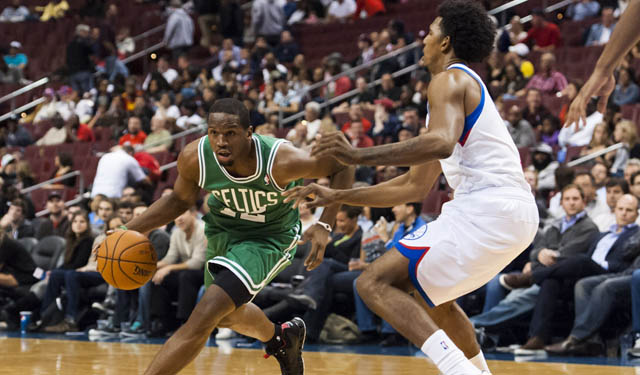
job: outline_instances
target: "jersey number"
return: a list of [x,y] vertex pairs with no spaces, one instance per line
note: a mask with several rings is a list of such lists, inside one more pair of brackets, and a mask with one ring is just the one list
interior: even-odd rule
[[[245,220],[260,223],[265,223],[265,215],[260,214],[256,214],[240,213],[238,218]],[[228,216],[236,218],[238,217],[238,213],[226,207],[225,208],[220,210],[221,213]]]

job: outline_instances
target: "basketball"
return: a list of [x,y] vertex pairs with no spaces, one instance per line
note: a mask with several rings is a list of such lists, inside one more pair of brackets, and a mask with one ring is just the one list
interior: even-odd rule
[[139,288],[151,279],[156,270],[157,256],[150,241],[140,233],[135,231],[128,230],[126,231],[118,231],[107,236],[98,249],[97,254],[97,269],[107,283],[118,289],[127,290],[131,290]]

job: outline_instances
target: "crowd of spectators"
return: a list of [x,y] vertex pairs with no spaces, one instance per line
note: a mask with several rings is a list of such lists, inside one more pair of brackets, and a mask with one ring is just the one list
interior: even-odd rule
[[[159,168],[161,155],[175,155],[180,149],[170,135],[205,124],[208,107],[218,98],[235,97],[250,109],[251,123],[257,133],[288,138],[296,147],[311,148],[317,134],[340,129],[356,148],[409,139],[425,132],[429,75],[422,71],[394,78],[392,73],[418,62],[419,52],[407,52],[352,76],[344,76],[326,85],[315,85],[348,69],[403,47],[422,36],[408,32],[401,21],[393,20],[384,29],[358,36],[356,58],[350,62],[338,53],[325,57],[320,65],[310,67],[288,27],[293,23],[344,22],[385,11],[372,1],[335,0],[330,2],[253,1],[250,26],[256,40],[244,44],[242,26],[227,24],[240,10],[225,2],[214,8],[205,2],[193,1],[198,17],[196,26],[181,1],[168,1],[167,49],[143,76],[130,75],[119,59],[134,50],[126,29],[114,34],[108,21],[118,10],[109,6],[104,26],[78,25],[67,49],[68,85],[44,90],[45,101],[23,118],[10,118],[0,135],[10,149],[1,159],[0,225],[4,230],[0,259],[1,293],[8,304],[0,313],[0,320],[13,330],[20,310],[31,310],[43,322],[30,328],[54,333],[91,328],[98,317],[111,316],[109,325],[90,330],[92,335],[164,336],[185,321],[197,300],[202,283],[202,223],[198,217],[208,209],[202,204],[186,212],[170,225],[147,234],[160,254],[159,271],[151,282],[137,292],[109,291],[80,245],[117,226],[144,210],[156,197],[166,193]],[[518,353],[603,354],[604,339],[621,336],[631,311],[634,338],[640,338],[640,311],[634,311],[640,300],[640,236],[637,227],[640,192],[640,151],[636,124],[623,116],[622,108],[640,100],[632,63],[640,56],[636,48],[617,73],[617,85],[605,114],[590,106],[586,123],[580,130],[561,128],[569,104],[581,87],[580,81],[567,79],[567,72],[557,68],[556,55],[563,47],[560,28],[536,9],[528,31],[517,16],[497,32],[496,47],[481,73],[522,157],[525,175],[536,198],[542,221],[538,237],[523,254],[483,289],[460,300],[486,345],[523,344]],[[308,248],[301,245],[293,262],[255,301],[273,320],[282,321],[301,313],[308,325],[308,340],[339,343],[378,342],[387,345],[407,344],[387,323],[378,320],[365,306],[352,285],[359,273],[403,236],[435,217],[424,214],[422,202],[412,202],[388,209],[342,207],[323,263],[317,270],[306,272],[301,263]],[[39,182],[28,170],[29,162],[22,150],[32,145],[52,146],[95,141],[104,132],[112,142],[97,162],[89,201],[65,208],[60,190],[77,186],[66,180],[49,187],[45,217],[34,218],[35,204],[18,190]],[[594,20],[584,35],[584,46],[606,44],[623,7],[586,0],[573,3],[564,14],[574,21]],[[24,248],[24,238],[37,238],[40,245],[50,234],[67,239],[51,272],[40,271]],[[406,172],[405,168],[391,167],[357,167],[357,187],[380,183]],[[334,313],[357,322],[356,336],[334,337],[327,321],[335,322]],[[72,171],[77,158],[59,152],[50,178]],[[573,169],[563,163],[604,149],[616,142],[622,146]],[[348,99],[324,108],[324,102],[354,89],[356,93]],[[207,58],[194,57],[189,51],[198,43],[209,51]],[[304,229],[321,210],[300,212]],[[303,111],[301,119],[283,124],[282,119]],[[194,41],[194,27],[200,27],[203,39]],[[49,126],[35,137],[33,127]],[[20,63],[18,46],[10,55]],[[445,180],[435,187],[447,193]],[[373,79],[380,79],[380,86],[369,87]],[[640,339],[632,352],[640,355]],[[178,301],[175,312],[170,301]]]

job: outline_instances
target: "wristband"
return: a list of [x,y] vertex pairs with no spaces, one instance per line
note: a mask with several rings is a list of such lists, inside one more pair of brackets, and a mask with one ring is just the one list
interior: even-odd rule
[[120,225],[118,228],[126,231],[127,230],[129,229],[124,225]]
[[332,232],[332,229],[330,225],[319,220],[314,223],[317,224],[321,226],[330,233]]

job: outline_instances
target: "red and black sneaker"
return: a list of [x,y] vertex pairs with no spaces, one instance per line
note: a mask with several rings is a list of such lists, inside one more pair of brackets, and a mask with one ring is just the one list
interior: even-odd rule
[[270,344],[265,347],[266,352],[265,359],[272,355],[278,360],[281,369],[282,375],[304,375],[304,362],[302,356],[302,351],[306,337],[306,325],[302,319],[297,317],[281,325],[281,333],[275,339],[274,343]]

